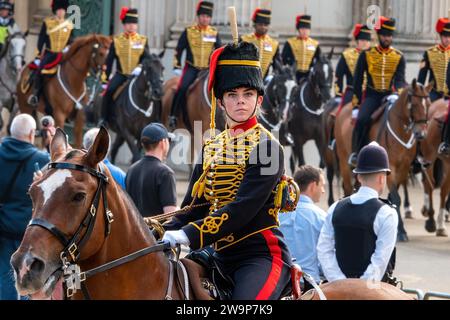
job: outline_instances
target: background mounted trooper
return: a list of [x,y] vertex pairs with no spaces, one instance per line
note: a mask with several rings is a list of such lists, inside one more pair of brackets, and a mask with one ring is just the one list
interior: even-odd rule
[[141,64],[144,59],[150,57],[147,37],[138,33],[138,23],[139,21],[138,10],[134,8],[123,7],[121,11],[120,18],[122,22],[124,31],[118,35],[114,36],[106,61],[106,73],[104,77],[105,82],[111,75],[114,63],[116,60],[116,72],[108,84],[102,100],[101,117],[99,125],[103,125],[107,126],[113,110],[110,110],[110,106],[113,105],[113,96],[116,90],[132,76],[138,76],[142,70]]
[[5,44],[5,42],[9,35],[11,35],[21,31],[15,21],[13,16],[14,14],[14,9],[13,5],[8,1],[0,1],[0,58]]
[[254,30],[254,33],[241,36],[241,41],[252,43],[259,49],[259,56],[264,83],[267,84],[270,82],[272,76],[270,74],[270,67],[280,70],[282,63],[279,51],[279,42],[268,35],[269,28],[271,21],[271,10],[257,8],[254,12],[252,18]]
[[440,18],[436,24],[436,31],[440,36],[440,43],[426,50],[420,64],[420,68],[418,78],[418,82],[425,85],[428,77],[428,82],[433,82],[434,84],[431,92],[430,93],[430,100],[433,102],[442,98],[448,98],[449,91],[446,82],[447,68],[450,58],[450,21],[446,18]]
[[57,67],[62,59],[63,53],[67,52],[73,39],[72,33],[74,26],[70,21],[65,19],[67,10],[69,4],[69,0],[53,0],[51,5],[53,16],[45,18],[40,31],[38,39],[36,58],[30,66],[31,69],[36,70],[35,74],[35,78],[33,82],[33,94],[29,95],[28,103],[32,106],[37,106],[42,88],[43,84],[43,75],[54,75],[57,71]]
[[[361,53],[358,59],[354,74],[353,89],[354,87],[354,95],[352,101],[354,108],[352,115],[352,119],[357,118],[352,138],[352,153],[349,158],[348,162],[352,167],[356,167],[357,156],[358,152],[368,143],[368,134],[370,130],[372,114],[381,106],[386,97],[391,105],[399,96],[394,93],[399,93],[407,84],[405,80],[405,71],[406,63],[403,53],[391,46],[393,37],[395,30],[395,20],[381,16],[377,26],[377,32],[379,41],[379,45]],[[366,74],[367,78],[367,87],[363,96],[364,78]]]
[[[169,118],[169,130],[173,131],[176,127],[178,115],[186,110],[186,94],[190,86],[196,79],[200,71],[208,69],[210,56],[214,49],[221,47],[220,37],[216,28],[210,26],[213,13],[214,3],[206,1],[200,1],[197,6],[196,15],[197,13],[197,23],[185,29],[181,35],[177,45],[174,60],[174,73],[181,76],[177,90],[172,103],[171,112]],[[183,71],[181,71],[181,62],[182,54],[186,49],[186,57]]]
[[392,204],[379,198],[386,186],[387,175],[390,174],[388,156],[386,150],[374,141],[362,149],[358,157],[357,168],[352,172],[356,173],[361,186],[358,192],[333,204],[330,208],[319,237],[317,248],[319,260],[325,276],[329,282],[349,278],[358,278],[370,280],[387,282],[395,285],[395,279],[391,277],[395,266],[395,245],[397,237],[398,215]]
[[321,51],[318,41],[313,39],[310,37],[311,27],[311,15],[298,15],[296,18],[296,28],[298,31],[298,36],[296,37],[289,38],[284,46],[282,54],[283,63],[289,65],[296,65],[297,70],[296,73],[297,82],[300,83],[300,81],[308,76],[310,71],[314,64],[320,57]]

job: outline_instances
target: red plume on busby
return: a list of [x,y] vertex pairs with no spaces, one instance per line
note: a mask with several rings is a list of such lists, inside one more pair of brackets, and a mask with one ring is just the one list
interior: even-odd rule
[[449,36],[450,34],[450,20],[446,18],[439,18],[436,24],[436,32],[442,35]]
[[128,7],[122,7],[120,15],[120,19],[122,22],[125,18],[127,13],[128,13],[129,9]]

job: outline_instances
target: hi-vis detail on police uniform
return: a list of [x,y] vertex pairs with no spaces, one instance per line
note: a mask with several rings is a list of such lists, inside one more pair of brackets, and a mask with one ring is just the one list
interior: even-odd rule
[[[50,46],[49,50],[53,52],[62,52],[67,45],[69,41],[71,33],[74,27],[72,23],[66,20],[62,21],[54,17],[49,17],[43,20],[46,26],[47,33],[49,37],[50,42]],[[60,28],[56,28],[62,24],[66,24],[66,26]]]
[[290,46],[295,58],[297,66],[297,70],[304,73],[309,71],[310,67],[318,46],[319,42],[311,38],[304,40],[298,39],[298,37],[292,37],[287,40],[287,42]]
[[268,35],[262,37],[258,37],[254,34],[243,35],[241,38],[243,41],[255,44],[258,49],[259,47],[260,60],[262,73],[263,77],[265,77],[271,64],[273,63],[273,60],[278,50],[279,42]]
[[145,49],[147,41],[147,37],[142,35],[136,34],[129,36],[122,33],[119,35],[114,37],[114,45],[116,53],[120,63],[122,73],[125,75],[130,75],[134,69],[138,66],[142,55]]
[[[209,209],[204,212],[207,216],[196,220],[183,227],[191,242],[190,248],[200,248],[213,243],[216,251],[221,251],[249,237],[265,230],[278,227],[278,220],[277,216],[279,211],[275,204],[275,200],[283,168],[282,164],[284,160],[282,148],[279,144],[265,128],[258,124],[238,136],[230,137],[227,129],[212,140],[206,142],[203,151],[203,159],[202,172],[197,172],[196,182],[191,189],[191,196],[201,202],[209,203]],[[275,171],[265,175],[263,170],[272,165]],[[264,190],[273,190],[267,199]],[[238,227],[244,223],[246,228]]]
[[373,86],[375,90],[380,91],[386,91],[391,90],[391,86],[392,80],[397,70],[397,67],[402,57],[402,53],[394,48],[389,48],[389,50],[381,52],[377,47],[372,47],[371,49],[365,52],[366,56],[369,76],[371,77]]
[[191,62],[195,68],[203,69],[209,67],[209,58],[213,50],[214,50],[218,32],[216,28],[209,26],[205,29],[199,28],[197,24],[186,29],[188,42],[191,50],[192,51],[193,61]]
[[430,67],[433,73],[434,80],[436,91],[443,93],[446,95],[448,94],[448,89],[446,83],[447,68],[450,57],[450,50],[442,50],[440,46],[436,45],[428,49],[427,52]]

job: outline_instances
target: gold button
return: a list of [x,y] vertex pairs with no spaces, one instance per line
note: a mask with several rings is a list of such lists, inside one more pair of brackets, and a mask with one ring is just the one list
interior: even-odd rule
[[214,194],[213,191],[210,191],[209,194],[211,196],[215,195]]

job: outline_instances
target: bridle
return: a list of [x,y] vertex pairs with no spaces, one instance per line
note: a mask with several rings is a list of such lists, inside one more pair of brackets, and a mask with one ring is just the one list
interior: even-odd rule
[[[72,297],[78,289],[81,289],[85,298],[90,300],[90,296],[85,283],[87,278],[126,263],[153,252],[162,251],[170,249],[170,244],[166,242],[157,244],[143,249],[82,273],[80,267],[76,264],[81,254],[81,251],[91,237],[95,224],[101,197],[103,201],[105,225],[105,239],[111,234],[111,224],[114,220],[112,212],[108,208],[106,190],[108,182],[108,177],[102,172],[101,165],[99,171],[82,165],[60,162],[53,162],[48,164],[48,169],[67,170],[73,170],[87,173],[98,179],[98,185],[94,197],[86,214],[73,236],[69,237],[66,233],[62,231],[53,224],[45,219],[37,218],[31,220],[27,227],[38,226],[50,232],[63,245],[63,249],[60,253],[60,258],[62,265],[62,269],[64,276],[64,285],[67,299]],[[166,295],[170,296],[169,287]]]

